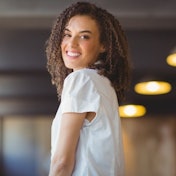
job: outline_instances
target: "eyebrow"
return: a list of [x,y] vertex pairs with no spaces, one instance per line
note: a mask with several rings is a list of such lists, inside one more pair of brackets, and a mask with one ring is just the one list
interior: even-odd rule
[[[92,34],[92,32],[88,30],[84,30],[79,32],[80,33],[88,33]],[[65,31],[72,32],[67,28],[65,28],[64,32]]]

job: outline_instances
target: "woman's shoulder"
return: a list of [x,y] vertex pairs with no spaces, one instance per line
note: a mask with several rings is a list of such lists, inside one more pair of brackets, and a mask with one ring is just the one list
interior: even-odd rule
[[90,79],[91,81],[91,78],[96,77],[94,76],[98,74],[96,70],[92,69],[85,68],[83,69],[82,69],[75,71],[71,73],[66,77],[66,81],[71,80],[78,80],[76,79],[80,80],[84,80],[85,81]]
[[66,91],[68,95],[68,92],[73,95],[74,93],[74,97],[76,95],[82,96],[83,91],[85,93],[84,96],[87,95],[93,94],[93,92],[97,94],[97,89],[96,84],[93,77],[96,77],[94,76],[93,75],[97,74],[96,71],[96,70],[87,69],[81,69],[73,72],[68,75],[64,82],[63,91],[64,94]]

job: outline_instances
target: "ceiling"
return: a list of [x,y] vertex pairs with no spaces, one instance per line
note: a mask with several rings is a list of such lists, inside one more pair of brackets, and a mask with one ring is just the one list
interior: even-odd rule
[[[52,23],[56,16],[60,12],[73,1],[65,0],[64,1],[58,0],[1,0],[0,3],[0,116],[12,115],[45,114],[54,114],[58,105],[55,88],[51,85],[49,75],[46,70],[46,59],[44,51],[45,43],[49,35]],[[126,32],[128,38],[133,66],[132,82],[130,90],[127,94],[125,103],[133,103],[146,105],[147,110],[147,114],[163,115],[170,114],[176,115],[175,107],[176,103],[176,68],[167,65],[165,60],[169,52],[176,44],[176,0],[140,0],[107,0],[92,0],[92,2],[107,9],[115,15],[120,21]],[[138,82],[149,78],[153,79],[169,81],[172,85],[172,91],[168,94],[157,96],[143,96],[135,93],[133,87]]]
[[[93,0],[91,1],[102,7],[110,11],[115,15],[116,15],[121,22],[125,28],[130,28],[137,29],[135,28],[160,29],[169,29],[176,28],[176,9],[175,11],[176,5],[176,0],[154,0],[156,1],[150,0],[107,0]],[[76,0],[49,0],[51,1],[45,0],[0,0],[0,25],[7,27],[16,27],[20,28],[24,27],[29,28],[49,28],[54,17],[66,7]]]

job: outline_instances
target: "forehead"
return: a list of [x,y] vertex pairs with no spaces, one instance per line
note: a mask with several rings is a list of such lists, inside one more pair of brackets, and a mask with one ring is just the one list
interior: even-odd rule
[[77,15],[73,17],[68,21],[68,22],[66,26],[66,28],[71,29],[76,29],[78,28],[83,29],[87,29],[95,31],[99,31],[98,26],[96,20],[92,19],[90,16],[86,15]]

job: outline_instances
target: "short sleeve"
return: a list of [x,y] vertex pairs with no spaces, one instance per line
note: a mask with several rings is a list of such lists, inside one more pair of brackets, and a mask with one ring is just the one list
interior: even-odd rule
[[76,71],[76,72],[71,73],[65,80],[63,89],[61,101],[61,105],[62,113],[73,112],[77,113],[90,112],[94,112],[96,113],[99,107],[100,97],[100,96],[97,91],[94,83],[91,79],[90,75],[80,71]]

